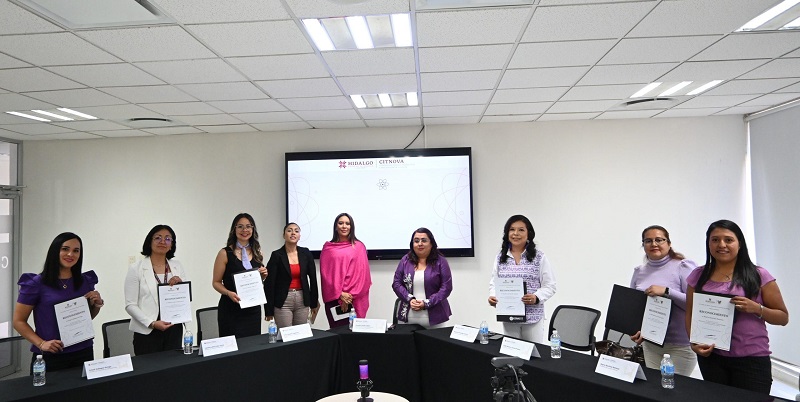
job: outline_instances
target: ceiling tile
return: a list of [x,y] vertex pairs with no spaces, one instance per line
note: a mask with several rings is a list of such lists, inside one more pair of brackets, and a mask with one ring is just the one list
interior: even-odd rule
[[426,92],[422,93],[422,103],[426,106],[464,105],[473,104],[484,104],[488,103],[492,93],[492,90],[478,90],[476,91],[464,91],[442,92]]
[[134,137],[153,136],[153,134],[140,130],[135,130],[129,129],[127,130],[111,130],[91,131],[91,134],[97,135],[103,137],[109,138],[130,137]]
[[350,76],[379,75],[392,74],[415,73],[414,48],[381,48],[376,49],[322,52],[322,56],[330,67],[334,75],[339,77]]
[[120,60],[71,33],[65,33],[37,34],[0,36],[0,48],[7,54],[32,64],[43,66],[56,65],[91,64],[120,62]]
[[480,116],[466,116],[464,117],[425,117],[423,120],[425,125],[441,125],[464,124],[477,124],[480,120]]
[[661,118],[664,117],[695,117],[708,116],[718,112],[724,110],[724,108],[706,108],[688,109],[672,108],[674,109],[667,110],[653,117]]
[[173,17],[179,22],[184,24],[232,22],[289,19],[290,17],[279,0],[260,0],[255,2],[251,0],[227,0],[223,2],[215,0],[157,0],[156,2],[162,9]]
[[563,67],[561,68],[547,68],[508,70],[507,69],[498,87],[503,89],[516,88],[551,87],[558,86],[571,86],[583,76],[589,67]]
[[78,121],[66,122],[52,123],[55,125],[79,131],[93,131],[116,130],[125,130],[130,128],[107,120],[86,120],[84,121]]
[[179,103],[161,103],[143,104],[143,106],[157,113],[168,116],[210,114],[217,114],[221,111],[203,102],[181,102]]
[[0,54],[0,69],[19,68],[24,67],[28,67],[31,65],[24,62],[1,53]]
[[595,66],[580,80],[579,85],[598,85],[621,84],[647,83],[651,82],[677,65],[674,63],[655,63],[653,64],[616,65],[600,66]]
[[304,122],[284,122],[282,123],[268,123],[252,124],[253,127],[260,131],[287,131],[294,130],[309,129],[313,127]]
[[244,81],[245,78],[221,59],[205,59],[203,60],[177,61],[149,62],[139,63],[135,65],[170,84],[212,83]]
[[154,85],[163,84],[162,81],[143,71],[129,64],[123,63],[117,64],[107,64],[95,65],[73,66],[49,67],[48,69],[58,74],[92,87],[128,86],[145,85]]
[[554,104],[548,111],[550,113],[572,113],[595,112],[599,112],[604,111],[618,104],[620,102],[616,100],[595,100],[591,101],[560,101]]
[[327,96],[339,96],[343,94],[332,78],[315,78],[313,79],[281,80],[277,81],[261,81],[255,82],[274,98],[306,97]]
[[400,93],[411,92],[417,92],[416,74],[399,74],[397,75],[367,76],[355,77],[343,77],[339,79],[340,83],[347,95],[356,94]]
[[756,95],[732,95],[718,96],[702,95],[688,100],[674,107],[677,108],[700,108],[719,107],[719,108],[735,106],[754,98]]
[[36,32],[53,32],[64,31],[61,28],[8,1],[2,1],[0,4],[0,35],[9,34],[38,33]]
[[1,127],[7,130],[26,135],[37,135],[72,132],[74,130],[50,124],[35,123],[33,124],[27,124],[5,125]]
[[108,29],[89,31],[79,31],[78,34],[101,48],[128,62],[197,59],[216,57],[214,54],[180,27],[176,26],[155,26],[153,27],[118,29]]
[[780,93],[785,92],[800,92],[800,83],[796,83],[798,84],[795,84],[777,91],[778,92]]
[[764,64],[767,60],[758,59],[760,60],[741,60],[719,61],[693,62],[686,62],[682,64],[663,76],[658,78],[659,81],[665,82],[696,81],[726,80],[738,77],[744,73],[753,69],[760,65]]
[[346,110],[328,110],[306,111],[297,111],[296,114],[304,120],[309,121],[348,120],[356,120],[361,118],[353,109],[348,109]]
[[99,118],[101,119],[114,120],[126,120],[131,118],[152,117],[164,117],[155,113],[140,106],[131,104],[125,104],[121,105],[95,106],[81,108],[80,111]]
[[773,78],[796,77],[800,77],[800,58],[790,58],[786,59],[779,59],[771,61],[758,68],[738,78],[742,79]]
[[250,125],[242,124],[231,124],[229,125],[213,125],[195,126],[198,128],[208,133],[230,133],[251,132],[258,131]]
[[299,55],[291,55],[256,57],[245,57],[229,58],[228,61],[235,66],[243,73],[253,80],[271,80],[305,78],[330,77],[329,73],[315,54],[303,54]]
[[592,119],[601,113],[549,113],[540,116],[536,121],[552,121],[575,120],[588,120]]
[[155,86],[119,87],[99,88],[104,92],[132,103],[147,103],[170,102],[187,102],[196,101],[196,99],[174,87],[167,85],[157,85]]
[[367,127],[417,127],[421,125],[421,121],[420,118],[409,118],[405,119],[390,119],[370,120],[366,120]]
[[406,119],[415,118],[419,119],[420,113],[419,107],[393,107],[391,108],[358,109],[358,111],[364,119]]
[[36,137],[23,134],[21,134],[13,132],[6,130],[0,129],[0,138],[22,141],[32,140],[36,139],[34,138]]
[[513,44],[504,44],[500,45],[465,46],[449,47],[419,48],[419,63],[421,72],[436,72],[502,69],[507,61],[513,47]]
[[40,68],[20,68],[18,69],[10,69],[0,70],[0,87],[15,92],[40,91],[79,88],[84,86],[80,84],[62,77]]
[[570,40],[603,39],[616,39],[623,36],[653,8],[653,2],[638,2],[636,3],[621,3],[542,7],[537,7],[531,21],[522,38],[522,42],[536,42]]
[[254,56],[288,54],[312,53],[313,49],[295,22],[290,20],[284,21],[275,21],[198,25],[187,26],[187,28],[218,54],[223,57],[240,56]]
[[737,29],[754,17],[767,9],[773,1],[731,0],[695,0],[691,1],[661,1],[652,12],[645,17],[627,36],[634,37],[674,36],[716,34],[727,34]]
[[527,114],[525,115],[539,114],[545,112],[552,103],[553,102],[538,102],[534,103],[525,103],[503,104],[490,104],[485,113],[487,115],[502,115]]
[[208,103],[212,106],[227,113],[251,113],[260,112],[283,111],[287,109],[272,99],[260,99],[256,100],[245,100],[223,101],[213,101]]
[[65,133],[49,134],[36,136],[32,136],[31,139],[36,140],[68,140],[91,139],[99,139],[103,137],[85,132],[80,132],[76,131],[74,132]]
[[243,122],[232,116],[227,114],[209,114],[205,115],[196,115],[174,116],[171,117],[182,122],[193,126],[214,125],[231,125],[240,124]]
[[361,15],[373,15],[395,13],[409,12],[409,4],[408,0],[382,0],[360,1],[331,1],[311,2],[307,0],[286,0],[286,3],[298,18],[314,17],[316,18]]
[[690,60],[696,61],[703,60],[727,60],[777,58],[800,46],[800,32],[794,31],[792,32],[779,32],[759,33],[753,32],[733,34],[729,35]]
[[624,38],[597,64],[624,64],[670,62],[681,62],[696,54],[705,48],[721,38],[721,36],[692,36],[686,37],[642,38]]
[[424,92],[449,91],[472,90],[490,89],[494,88],[500,75],[501,70],[490,70],[486,71],[449,72],[437,73],[421,73],[421,87]]
[[6,125],[29,124],[39,124],[39,122],[29,119],[12,115],[5,113],[0,112],[0,126]]
[[200,133],[204,132],[194,127],[184,126],[180,126],[178,127],[167,127],[151,128],[147,128],[140,130],[148,133],[158,135],[168,135],[187,134]]
[[800,57],[800,49],[797,50],[788,54],[783,57],[787,58],[796,58]]
[[189,84],[177,85],[179,89],[189,94],[202,101],[246,100],[247,99],[259,99],[268,98],[268,96],[252,83],[248,82],[227,82],[225,83]]
[[592,41],[549,42],[545,43],[524,43],[519,45],[512,58],[508,68],[525,68],[571,66],[594,65],[615,44],[617,40],[598,40]]
[[476,116],[481,115],[485,106],[481,105],[459,105],[455,106],[425,106],[423,109],[423,115],[426,119],[432,117],[447,117],[470,116]]
[[544,87],[542,88],[501,89],[497,90],[492,99],[492,104],[507,103],[530,102],[542,102],[558,100],[570,87]]
[[34,98],[62,107],[77,108],[77,107],[96,106],[111,105],[128,103],[125,101],[95,89],[87,88],[82,89],[74,89],[55,91],[47,91],[26,93],[25,95]]
[[529,114],[525,115],[500,115],[502,116],[485,115],[481,118],[480,123],[486,123],[509,122],[528,122],[536,120],[540,115],[538,114]]
[[349,99],[342,96],[336,96],[332,97],[300,98],[289,98],[279,99],[279,102],[289,109],[294,111],[305,110],[321,110],[344,109],[352,109],[353,107]]
[[[289,122],[293,122],[302,120],[294,113],[292,112],[270,112],[266,113],[256,113],[234,114],[233,116],[246,123],[251,124],[266,123]],[[260,130],[260,128],[256,127]]]
[[734,107],[726,109],[715,114],[717,115],[744,115],[761,111],[766,108],[763,106],[752,106],[750,107]]
[[767,94],[743,103],[736,106],[748,107],[753,106],[774,106],[800,98],[800,93],[778,93],[774,94]]
[[479,9],[450,11],[421,12],[416,14],[417,36],[419,47],[452,46],[509,43],[515,42],[530,13],[530,7],[498,8]]
[[648,118],[658,114],[662,110],[637,110],[633,111],[613,111],[605,112],[594,118],[597,120],[604,119],[623,119],[644,118]]
[[326,129],[349,128],[361,128],[366,127],[365,123],[360,120],[319,120],[315,121],[308,121],[309,124],[318,129]]
[[798,82],[798,78],[787,78],[783,79],[765,79],[743,80],[736,80],[728,81],[704,93],[704,95],[726,95],[749,94],[760,94],[772,92],[792,84]]
[[588,86],[577,86],[570,89],[561,99],[562,101],[583,100],[609,100],[613,99],[620,100],[628,98],[642,88],[642,84],[630,84],[626,85],[610,85]]
[[11,111],[18,111],[38,109],[50,109],[56,106],[65,106],[63,105],[53,104],[14,93],[6,93],[4,94],[0,94],[0,112]]

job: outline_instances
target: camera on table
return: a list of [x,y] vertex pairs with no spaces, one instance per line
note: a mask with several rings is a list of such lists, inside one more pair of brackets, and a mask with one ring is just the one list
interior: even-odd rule
[[520,378],[528,374],[520,368],[524,362],[521,358],[515,357],[496,357],[491,360],[491,364],[495,367],[495,371],[494,375],[491,379],[490,383],[493,388],[493,401],[498,402],[536,402],[532,395],[525,387]]

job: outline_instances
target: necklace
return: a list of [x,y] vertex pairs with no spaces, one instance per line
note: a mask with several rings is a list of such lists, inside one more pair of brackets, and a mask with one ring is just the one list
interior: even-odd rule
[[[67,289],[67,285],[63,280],[59,278],[60,283],[61,281],[62,287],[63,289]],[[66,279],[69,280],[69,278]]]

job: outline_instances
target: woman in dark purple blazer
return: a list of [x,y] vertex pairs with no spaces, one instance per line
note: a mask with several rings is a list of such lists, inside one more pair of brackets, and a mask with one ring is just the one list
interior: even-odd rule
[[452,314],[447,298],[452,291],[452,277],[449,265],[444,256],[439,253],[436,241],[430,230],[426,228],[420,228],[414,231],[410,244],[410,251],[401,260],[396,270],[392,286],[395,293],[401,301],[400,307],[397,312],[398,321],[409,324],[419,324],[427,328],[443,327]]

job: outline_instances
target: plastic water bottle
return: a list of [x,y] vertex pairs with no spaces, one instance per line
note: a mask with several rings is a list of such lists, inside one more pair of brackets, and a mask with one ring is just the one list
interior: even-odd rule
[[561,358],[561,341],[558,332],[554,329],[550,339],[551,353],[551,358],[556,359]]
[[354,307],[350,309],[349,318],[349,329],[352,330],[354,325],[354,322],[357,317]]
[[274,319],[269,322],[268,329],[268,342],[271,343],[276,343],[277,339],[278,329]]
[[45,385],[46,381],[46,365],[42,355],[37,355],[36,361],[34,362],[33,369],[33,386],[41,386]]
[[660,367],[662,377],[661,382],[662,387],[668,389],[672,389],[675,387],[674,372],[674,365],[672,360],[670,354],[664,354],[661,362]]
[[188,355],[192,354],[193,350],[193,335],[191,331],[187,328],[183,336],[183,354]]
[[488,325],[486,321],[482,321],[480,328],[479,335],[479,340],[480,344],[488,344],[489,330]]

